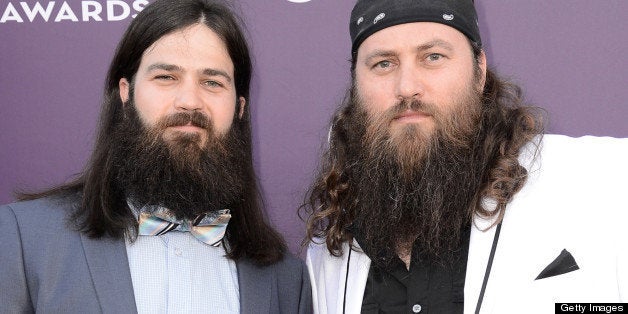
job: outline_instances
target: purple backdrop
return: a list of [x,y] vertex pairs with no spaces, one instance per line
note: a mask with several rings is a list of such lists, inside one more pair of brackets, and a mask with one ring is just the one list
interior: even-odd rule
[[[136,10],[146,4],[145,0],[49,1],[0,0],[0,96],[0,203],[10,202],[15,188],[37,189],[61,182],[80,172],[92,145],[106,69],[118,40]],[[350,46],[347,22],[354,0],[263,0],[239,0],[238,4],[247,21],[255,62],[255,73],[251,98],[256,163],[270,218],[285,236],[292,250],[298,253],[298,244],[303,234],[303,224],[295,214],[315,170],[330,116],[348,84]],[[549,132],[577,136],[588,134],[627,137],[628,61],[628,37],[624,34],[628,26],[628,2],[621,0],[477,1],[481,29],[491,65],[523,86],[529,99],[550,113]],[[30,14],[37,5],[44,14]]]

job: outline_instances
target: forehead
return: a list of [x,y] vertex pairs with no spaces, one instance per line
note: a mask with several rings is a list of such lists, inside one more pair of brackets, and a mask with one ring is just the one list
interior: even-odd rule
[[467,38],[464,34],[452,27],[440,23],[428,22],[414,22],[395,25],[378,31],[373,34],[364,40],[358,49],[358,55],[377,49],[393,50],[404,48],[414,48],[428,43],[437,41],[446,43],[453,48],[459,49],[470,48]]
[[148,48],[143,53],[140,65],[140,69],[144,68],[158,62],[177,65],[183,67],[219,67],[233,74],[233,63],[223,39],[211,29],[203,24],[199,23],[176,31],[163,36],[156,41]]

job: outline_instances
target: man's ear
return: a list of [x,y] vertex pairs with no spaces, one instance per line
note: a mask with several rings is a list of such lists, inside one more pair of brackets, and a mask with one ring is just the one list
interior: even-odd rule
[[124,104],[129,100],[130,86],[130,84],[126,78],[121,78],[119,81],[119,95],[122,102]]
[[481,50],[481,51],[478,57],[478,64],[480,71],[480,77],[479,84],[480,82],[479,88],[480,92],[483,92],[486,81],[487,65],[487,59],[484,50]]
[[246,99],[244,97],[240,97],[238,98],[239,110],[239,114],[238,112],[239,119],[242,119],[243,115],[244,115],[246,103]]

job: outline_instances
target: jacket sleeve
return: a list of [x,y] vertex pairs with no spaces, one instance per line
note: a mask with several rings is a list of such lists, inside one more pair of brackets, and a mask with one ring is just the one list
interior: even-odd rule
[[624,248],[620,248],[618,253],[617,268],[617,277],[619,294],[620,302],[624,303],[628,302],[628,246],[624,246]]
[[[312,314],[312,299],[311,288],[308,273],[305,265],[303,261],[291,255],[286,255],[283,260],[272,266],[276,275],[275,288],[272,294],[271,298],[270,313],[308,314]],[[255,313],[260,313],[265,312],[258,309]]]
[[0,313],[34,313],[31,302],[27,284],[22,243],[18,221],[14,212],[10,206],[0,206],[0,308]]
[[305,265],[301,262],[301,296],[299,306],[299,314],[309,314],[313,313],[312,294],[312,290],[308,271]]
[[616,197],[616,204],[615,212],[619,214],[612,222],[616,224],[615,228],[618,232],[614,240],[616,244],[617,256],[616,264],[618,291],[620,302],[624,303],[628,301],[628,228],[624,227],[628,219],[628,204],[626,201],[625,191],[628,191],[628,164],[625,162],[628,157],[628,139],[620,139],[622,145],[617,145],[619,151],[607,155],[615,156],[617,162],[612,164],[613,166],[611,171],[616,175],[615,180],[613,180],[611,186],[617,189],[610,194]]

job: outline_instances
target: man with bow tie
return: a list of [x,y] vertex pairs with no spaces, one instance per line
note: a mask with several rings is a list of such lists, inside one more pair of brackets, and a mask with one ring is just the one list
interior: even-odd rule
[[304,263],[290,255],[282,238],[266,221],[260,202],[252,163],[249,90],[251,75],[251,61],[246,41],[236,17],[227,4],[219,0],[158,0],[144,9],[133,21],[119,44],[108,73],[98,135],[93,153],[83,173],[75,181],[35,194],[21,195],[21,202],[0,207],[0,313],[311,313],[311,291]]
[[351,88],[331,122],[328,151],[324,155],[320,173],[314,181],[305,210],[308,214],[308,265],[313,286],[315,313],[553,313],[556,302],[625,302],[628,298],[628,244],[627,218],[628,139],[543,135],[542,116],[523,102],[520,89],[488,68],[472,0],[358,0],[350,16],[352,48]]

